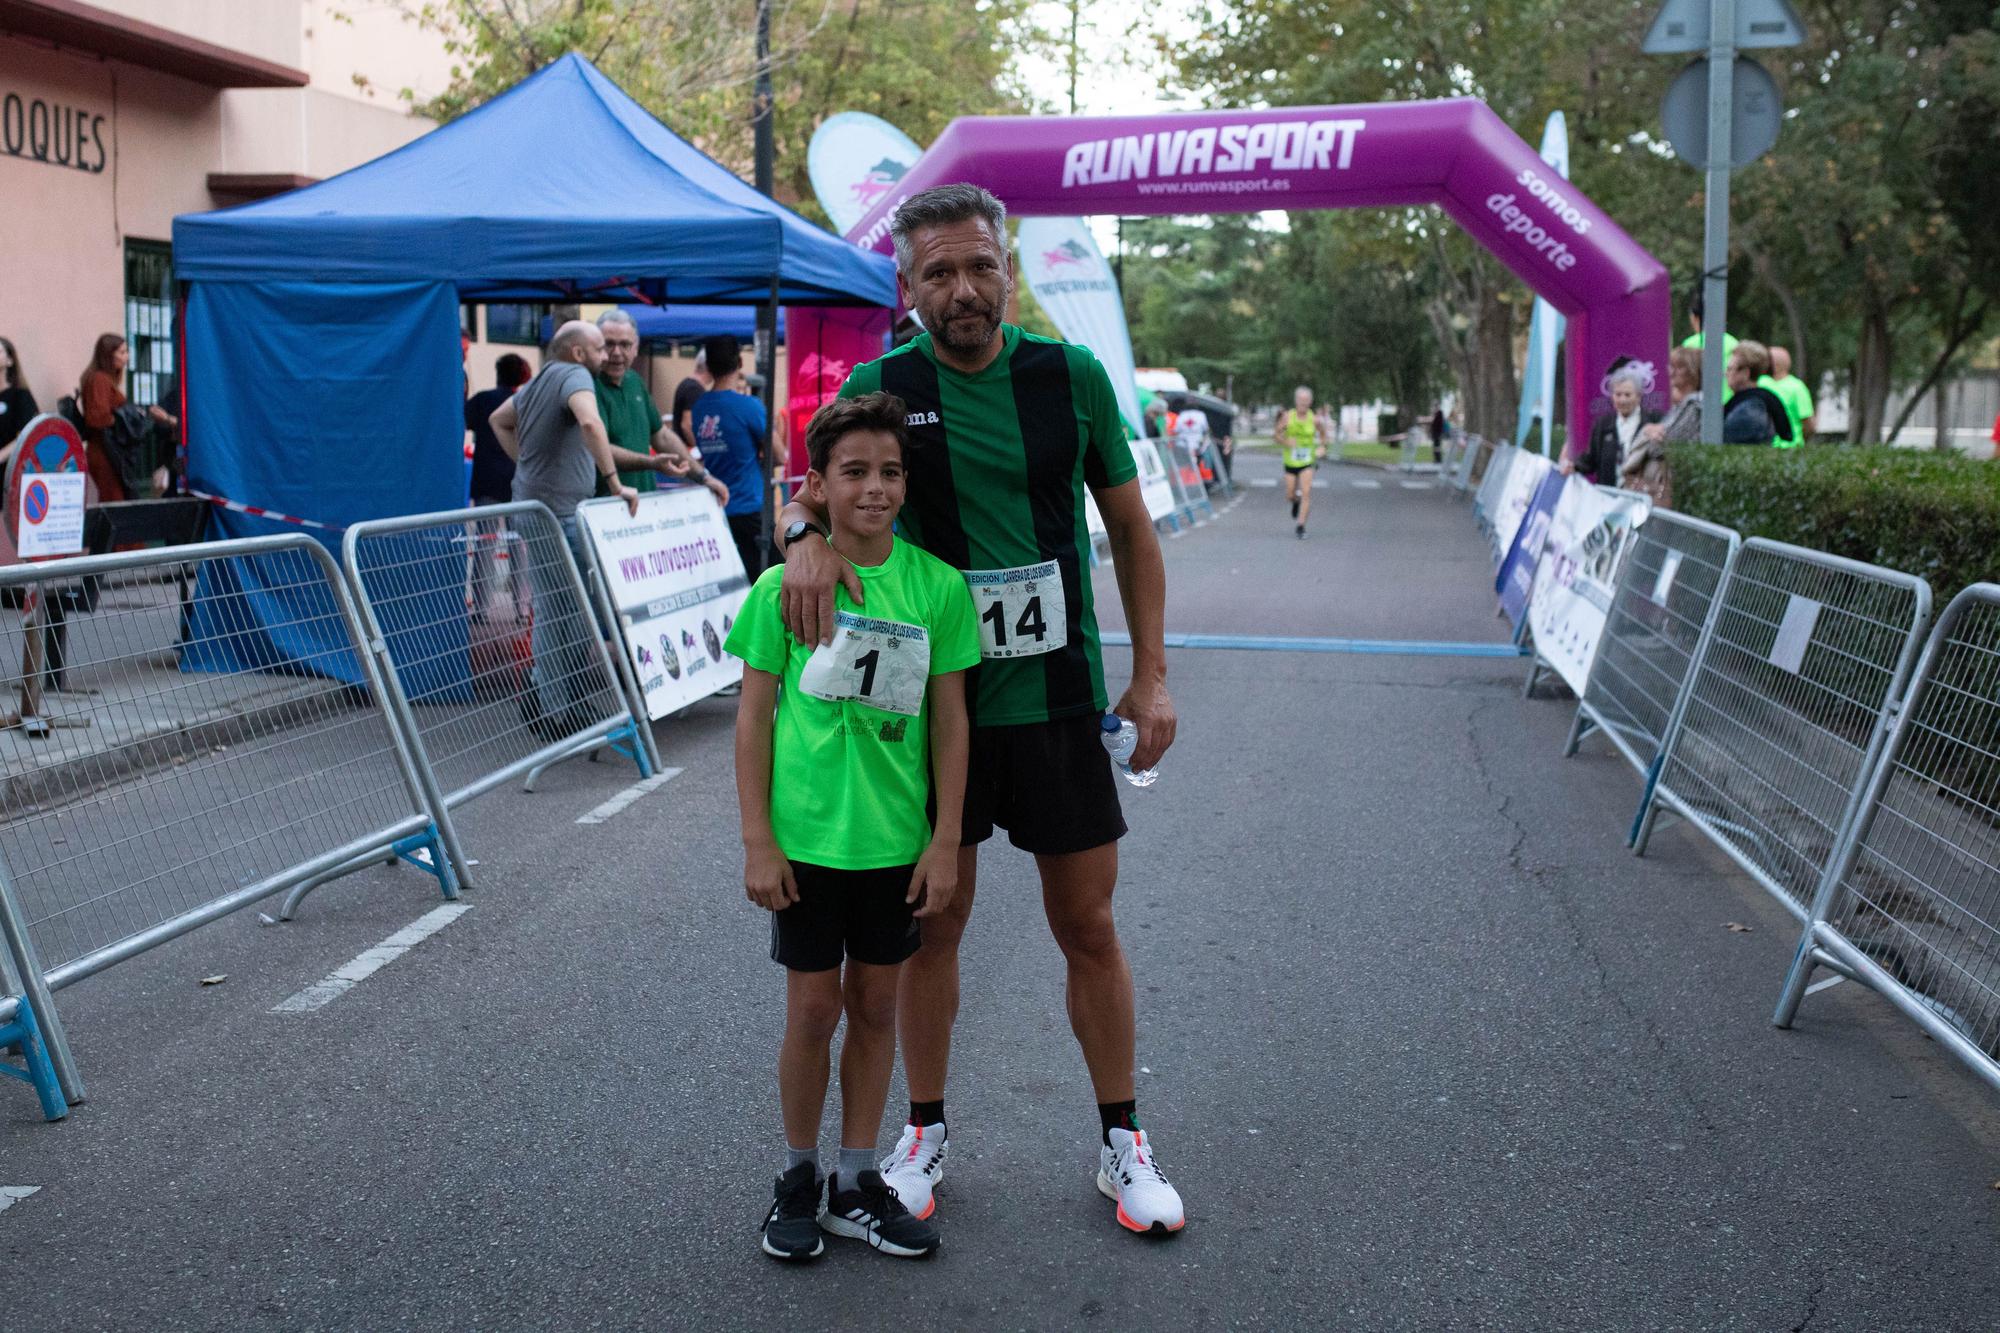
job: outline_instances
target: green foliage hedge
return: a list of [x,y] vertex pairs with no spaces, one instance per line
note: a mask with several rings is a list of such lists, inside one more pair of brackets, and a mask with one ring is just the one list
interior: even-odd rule
[[1970,460],[1953,455],[1878,447],[1819,446],[1786,450],[1740,446],[1693,444],[1674,447],[1669,456],[1675,510],[1738,529],[1744,535],[1770,538],[1920,575],[1930,582],[1939,608],[1971,582],[2000,581],[2000,463]]

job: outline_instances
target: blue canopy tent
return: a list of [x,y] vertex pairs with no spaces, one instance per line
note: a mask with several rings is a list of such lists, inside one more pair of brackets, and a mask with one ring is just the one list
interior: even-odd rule
[[[771,201],[661,124],[585,60],[569,54],[482,107],[377,160],[289,195],[174,220],[174,266],[187,288],[184,341],[190,486],[213,495],[338,526],[374,517],[455,508],[464,500],[459,302],[631,300],[696,304],[771,301],[794,305],[877,306],[895,303],[894,267]],[[247,634],[240,621],[207,643],[218,664],[282,667],[331,652],[331,645],[275,641],[264,627],[281,623],[310,636],[295,593],[244,589],[259,626]],[[230,537],[294,529],[262,516],[217,510],[220,531]],[[311,620],[337,636],[333,619]]]
[[[620,308],[632,319],[639,338],[643,341],[655,339],[692,342],[719,335],[733,335],[746,343],[754,337],[758,307],[750,305],[662,306],[628,303]],[[776,335],[782,343],[786,332],[785,311],[778,311]],[[540,330],[545,342],[553,333],[553,319],[545,316]]]

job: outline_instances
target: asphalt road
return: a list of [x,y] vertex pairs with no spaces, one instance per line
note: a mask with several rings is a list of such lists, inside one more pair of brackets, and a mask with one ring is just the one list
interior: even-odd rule
[[[816,1266],[785,1270],[757,1251],[757,1229],[780,1158],[772,1066],[783,1006],[763,920],[740,893],[727,701],[708,702],[658,732],[677,777],[599,825],[573,822],[633,782],[629,764],[576,762],[464,809],[459,828],[482,873],[472,910],[320,1010],[283,1015],[272,1008],[428,912],[436,890],[413,870],[371,870],[320,891],[296,923],[268,928],[241,914],[61,994],[62,1010],[93,1096],[62,1125],[42,1125],[25,1090],[0,1087],[0,1185],[41,1187],[0,1214],[8,1328],[1494,1328],[1987,1329],[2000,1309],[2000,1106],[1935,1047],[1853,984],[1815,996],[1789,1034],[1766,1021],[1796,937],[1789,918],[1683,828],[1661,833],[1644,861],[1622,849],[1637,777],[1603,746],[1560,760],[1570,704],[1519,698],[1520,666],[1494,660],[1186,650],[1171,659],[1183,734],[1154,789],[1130,794],[1119,919],[1139,982],[1141,1112],[1189,1206],[1188,1230],[1166,1244],[1125,1235],[1093,1188],[1096,1124],[1028,858],[1003,846],[984,857],[951,1090],[953,1168],[939,1199],[946,1246],[933,1263],[907,1264],[840,1243]],[[1304,544],[1269,487],[1167,547],[1175,630],[1498,641],[1467,506],[1359,469],[1334,467]],[[1275,477],[1275,460],[1246,455],[1239,478]],[[1098,571],[1107,623],[1118,623],[1111,571]]]

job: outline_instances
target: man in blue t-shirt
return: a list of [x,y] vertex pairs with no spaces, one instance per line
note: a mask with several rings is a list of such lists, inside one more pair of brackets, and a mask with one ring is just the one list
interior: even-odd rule
[[765,462],[769,424],[762,403],[742,390],[740,342],[734,336],[723,335],[706,339],[703,353],[715,386],[695,401],[690,412],[695,445],[708,472],[728,487],[727,521],[749,579],[754,583],[767,562],[761,534],[765,495]]

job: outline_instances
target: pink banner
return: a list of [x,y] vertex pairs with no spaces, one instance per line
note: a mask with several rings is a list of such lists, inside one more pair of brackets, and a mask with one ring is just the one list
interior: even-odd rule
[[806,472],[805,427],[820,406],[836,397],[852,367],[883,355],[894,314],[886,308],[790,307],[786,309],[786,347],[788,359],[788,395],[785,413],[789,442],[788,478],[795,482]]
[[1181,113],[1136,117],[983,117],[958,119],[848,234],[858,245],[887,252],[889,215],[905,198],[936,185],[965,180],[986,187],[1019,215],[1177,214],[1437,204],[1570,321],[1567,358],[1569,439],[1586,441],[1592,416],[1609,408],[1601,381],[1621,356],[1650,364],[1662,388],[1670,331],[1670,287],[1665,268],[1562,177],[1480,100],[1456,99],[1431,102]]

